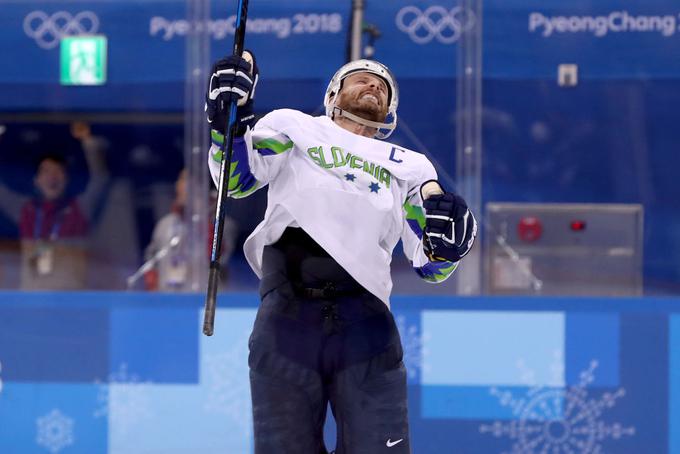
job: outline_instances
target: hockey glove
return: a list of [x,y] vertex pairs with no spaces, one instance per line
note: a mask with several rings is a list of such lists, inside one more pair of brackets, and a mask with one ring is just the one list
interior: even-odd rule
[[208,122],[211,128],[225,135],[231,100],[237,102],[237,135],[244,135],[247,126],[252,126],[255,119],[253,111],[253,101],[259,76],[257,65],[253,53],[244,50],[243,57],[229,56],[217,61],[212,68],[206,98],[205,108]]
[[423,244],[426,255],[433,261],[447,261],[456,262],[463,258],[472,248],[477,232],[477,223],[463,198],[452,193],[444,193],[439,185],[439,190],[435,190],[432,196],[422,189],[427,185],[431,187],[431,182],[427,182],[421,186],[421,195],[426,216],[426,223],[424,231]]

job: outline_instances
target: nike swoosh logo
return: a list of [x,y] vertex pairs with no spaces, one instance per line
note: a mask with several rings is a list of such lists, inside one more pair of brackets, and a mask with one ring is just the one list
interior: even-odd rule
[[394,446],[403,441],[403,439],[395,440],[397,441],[392,442],[391,439],[388,439],[386,443],[386,445],[389,449],[390,448]]

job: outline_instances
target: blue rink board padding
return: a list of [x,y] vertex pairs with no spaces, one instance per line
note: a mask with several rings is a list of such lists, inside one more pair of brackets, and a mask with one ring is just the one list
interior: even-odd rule
[[[489,454],[550,452],[555,453],[680,454],[680,299],[393,297],[392,307],[401,333],[408,370],[411,436],[415,453]],[[132,293],[33,293],[1,292],[0,301],[0,454],[67,453],[99,454],[252,453],[252,430],[247,361],[247,340],[259,303],[254,293],[228,294],[220,296],[214,337],[201,335],[203,296]]]
[[670,453],[675,454],[680,453],[680,315],[676,315],[670,316],[670,403],[669,408],[670,432]]

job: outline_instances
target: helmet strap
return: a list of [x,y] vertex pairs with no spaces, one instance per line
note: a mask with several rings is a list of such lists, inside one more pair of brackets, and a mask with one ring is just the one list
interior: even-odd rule
[[390,124],[378,122],[367,120],[349,112],[344,110],[337,106],[333,106],[333,114],[332,118],[335,118],[335,115],[346,118],[354,122],[364,126],[374,128],[378,130],[387,129],[391,132],[396,126],[394,123]]

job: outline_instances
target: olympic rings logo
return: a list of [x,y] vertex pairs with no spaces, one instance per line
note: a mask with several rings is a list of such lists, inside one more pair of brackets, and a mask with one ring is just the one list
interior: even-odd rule
[[473,12],[458,6],[448,10],[442,6],[435,5],[429,7],[423,11],[414,6],[406,6],[397,13],[396,24],[400,31],[407,33],[416,44],[426,44],[435,39],[443,44],[451,44],[457,41],[463,33],[473,28],[476,20]]
[[33,38],[40,47],[46,49],[51,49],[57,46],[63,37],[97,33],[99,26],[99,18],[92,11],[85,11],[78,13],[74,16],[65,11],[60,11],[53,14],[51,16],[43,11],[37,10],[28,14],[25,18],[23,24],[24,31],[28,37]]

